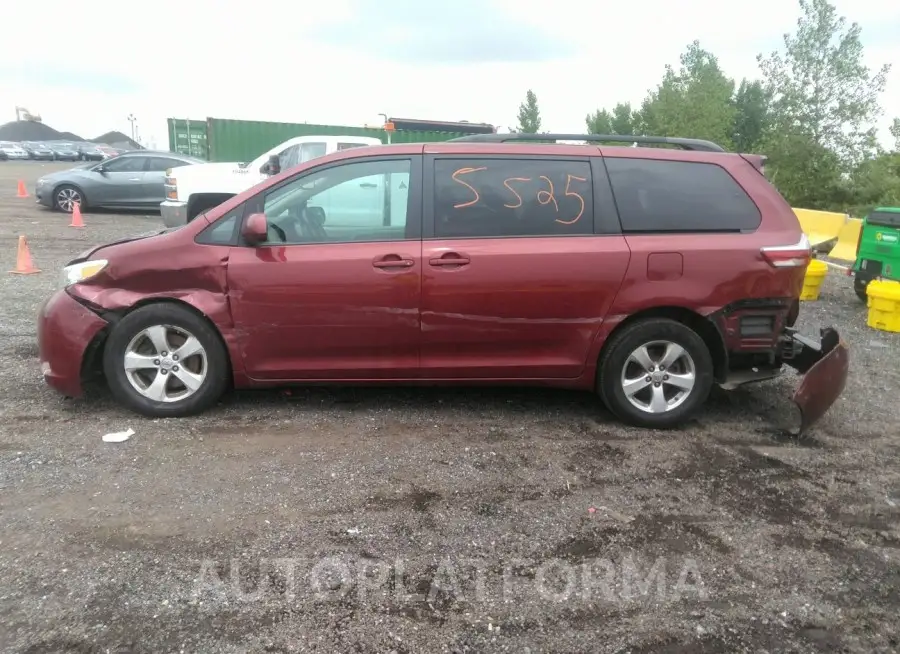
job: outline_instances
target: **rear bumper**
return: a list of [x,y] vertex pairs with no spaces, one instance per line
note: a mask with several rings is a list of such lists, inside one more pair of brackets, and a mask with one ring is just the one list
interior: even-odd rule
[[183,225],[187,223],[187,204],[184,202],[167,200],[160,203],[160,213],[165,226],[169,228]]
[[820,340],[801,335],[793,329],[786,329],[784,335],[784,361],[804,376],[793,396],[793,400],[800,410],[801,422],[798,435],[804,432],[827,412],[844,390],[849,370],[849,347],[834,328],[829,327],[822,330]]
[[106,321],[76,301],[65,290],[60,290],[50,297],[41,308],[38,317],[38,342],[41,371],[45,381],[49,386],[69,397],[80,397],[82,393],[82,364],[88,347],[96,336],[108,325]]

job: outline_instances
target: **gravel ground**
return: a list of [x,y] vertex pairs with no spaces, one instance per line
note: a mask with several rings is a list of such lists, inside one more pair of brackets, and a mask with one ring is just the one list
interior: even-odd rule
[[[801,443],[778,435],[793,422],[791,377],[713,396],[705,413],[683,432],[661,433],[623,428],[590,395],[540,390],[318,390],[235,394],[206,416],[180,420],[145,420],[119,409],[104,392],[83,401],[64,400],[44,385],[38,369],[34,318],[40,302],[56,287],[59,267],[91,244],[160,226],[159,216],[85,213],[86,230],[69,229],[68,218],[15,197],[17,178],[32,184],[51,164],[0,163],[0,243],[5,271],[13,268],[18,234],[26,233],[40,276],[4,275],[0,308],[0,407],[0,650],[7,652],[629,652],[896,651],[900,644],[900,530],[900,475],[898,407],[900,336],[871,330],[848,278],[829,274],[820,301],[805,304],[800,325],[810,331],[834,323],[851,345],[851,374],[844,397]],[[124,444],[103,444],[101,435],[131,427],[137,433]]]

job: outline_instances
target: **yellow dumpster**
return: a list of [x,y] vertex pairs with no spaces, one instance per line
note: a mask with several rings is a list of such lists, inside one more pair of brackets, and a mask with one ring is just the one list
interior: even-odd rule
[[887,280],[873,280],[867,285],[868,307],[868,314],[867,323],[869,327],[883,331],[900,332],[900,282]]
[[814,259],[810,261],[806,270],[800,300],[805,301],[813,301],[818,299],[819,293],[827,271],[827,265],[821,261]]
[[855,261],[857,246],[862,227],[862,220],[857,218],[850,218],[841,229],[838,235],[838,239],[834,248],[829,252],[828,256],[835,259],[846,261]]
[[831,241],[836,241],[842,228],[848,219],[847,215],[842,213],[796,208],[792,208],[800,223],[802,231],[806,234],[812,247],[818,250]]

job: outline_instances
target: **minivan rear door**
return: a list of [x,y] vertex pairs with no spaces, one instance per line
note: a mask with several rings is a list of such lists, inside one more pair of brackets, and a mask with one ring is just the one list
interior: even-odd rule
[[454,155],[440,154],[426,156],[423,255],[421,366],[423,378],[536,379],[574,379],[584,374],[595,339],[622,282],[629,262],[630,252],[620,232],[601,158],[584,156],[585,148],[570,148],[581,156]]

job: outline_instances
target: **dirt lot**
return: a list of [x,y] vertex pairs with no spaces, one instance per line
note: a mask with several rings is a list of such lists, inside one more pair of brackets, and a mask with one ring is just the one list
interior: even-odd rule
[[[86,230],[68,228],[68,217],[15,197],[17,178],[32,184],[51,165],[0,162],[0,241],[3,269],[0,318],[0,564],[0,650],[7,652],[569,652],[888,652],[900,648],[900,419],[900,337],[870,330],[847,277],[829,276],[821,301],[805,305],[801,325],[809,330],[833,322],[852,345],[852,371],[845,396],[801,444],[779,436],[781,426],[792,424],[791,378],[715,396],[697,424],[675,434],[622,428],[590,396],[538,390],[323,390],[237,394],[200,419],[153,421],[127,414],[104,395],[81,401],[64,400],[44,385],[38,370],[34,314],[57,284],[59,268],[89,245],[160,226],[159,216],[85,214]],[[26,233],[40,275],[11,276],[19,233]],[[103,444],[102,434],[132,428],[137,432],[126,444]]]

